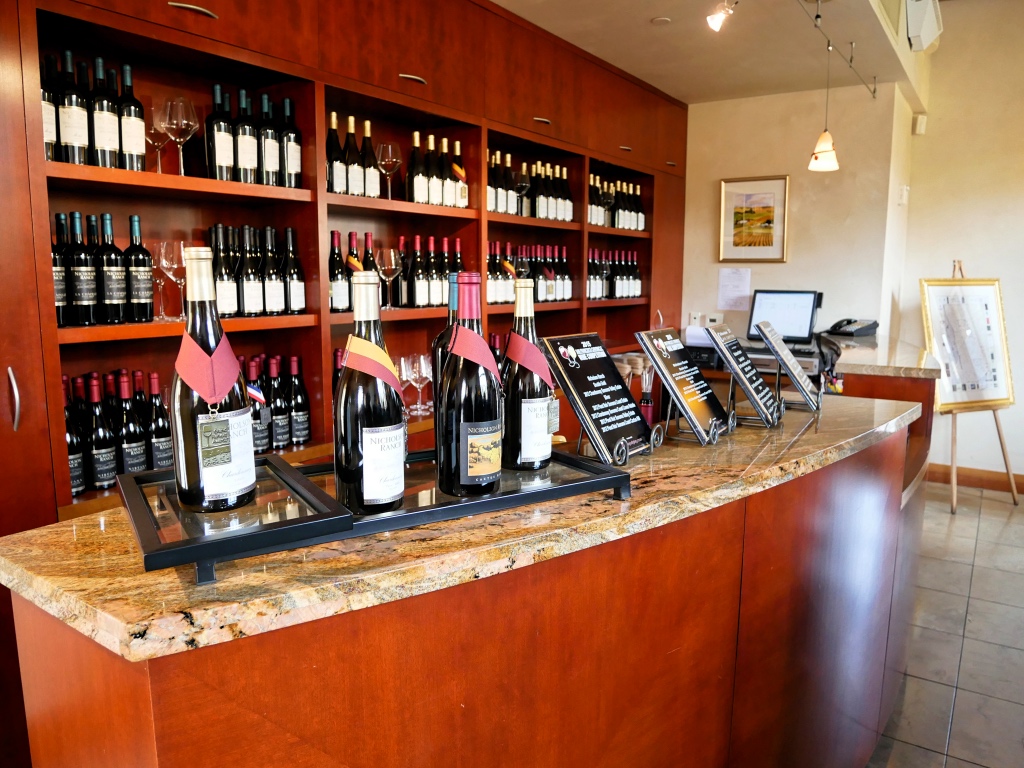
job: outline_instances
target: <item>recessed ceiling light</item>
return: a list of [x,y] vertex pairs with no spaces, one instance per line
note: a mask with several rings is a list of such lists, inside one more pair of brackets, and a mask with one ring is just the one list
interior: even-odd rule
[[657,17],[651,19],[650,24],[657,26],[661,26],[669,24],[672,20],[668,17]]

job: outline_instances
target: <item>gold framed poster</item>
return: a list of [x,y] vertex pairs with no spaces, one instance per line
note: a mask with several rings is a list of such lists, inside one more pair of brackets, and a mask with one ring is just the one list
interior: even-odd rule
[[783,263],[787,262],[788,196],[789,175],[721,180],[720,243],[719,262],[766,262]]

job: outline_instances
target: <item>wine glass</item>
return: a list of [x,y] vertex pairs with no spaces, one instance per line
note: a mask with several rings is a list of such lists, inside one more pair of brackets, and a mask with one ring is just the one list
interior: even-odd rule
[[519,171],[513,173],[514,188],[517,194],[518,206],[518,215],[524,216],[524,206],[525,194],[530,188],[530,179],[527,172]]
[[402,163],[401,149],[396,142],[380,142],[377,147],[377,153],[378,167],[385,176],[387,181],[388,191],[388,200],[392,199],[391,190],[391,179],[397,172]]
[[181,312],[179,316],[168,318],[172,320],[185,321],[185,270],[184,253],[185,243],[181,241],[164,241],[157,244],[157,251],[161,270],[180,288]]
[[199,122],[192,102],[184,97],[178,97],[167,101],[164,106],[162,118],[163,129],[177,145],[179,157],[179,175],[184,176],[183,144],[195,134],[199,127]]
[[[419,375],[416,365],[416,355],[401,356],[399,363],[400,377],[400,382],[404,388],[411,384],[419,389],[416,383],[419,377]],[[426,412],[422,408],[422,404],[419,403],[408,406],[407,410],[410,415],[422,415]]]
[[417,394],[418,398],[417,405],[423,414],[427,414],[433,412],[433,405],[432,401],[425,404],[422,401],[422,390],[426,385],[431,383],[433,378],[432,359],[430,354],[418,354],[414,366],[414,372],[418,374],[418,379],[413,382],[417,389]]
[[154,106],[150,106],[150,121],[146,131],[146,140],[149,145],[152,146],[156,154],[158,167],[157,172],[162,174],[162,166],[161,161],[162,153],[162,149],[170,139],[164,129],[162,111]]
[[388,248],[386,249],[378,249],[376,260],[378,271],[381,277],[386,283],[386,304],[382,306],[382,309],[393,309],[391,283],[402,273],[402,263],[400,254],[398,249]]

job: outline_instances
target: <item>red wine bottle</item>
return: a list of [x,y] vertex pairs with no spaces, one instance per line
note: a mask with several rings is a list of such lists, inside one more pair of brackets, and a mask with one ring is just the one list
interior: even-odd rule
[[173,453],[171,427],[170,420],[160,392],[159,375],[152,371],[149,375],[149,409],[147,423],[145,427],[147,435],[147,462],[149,469],[153,470],[173,467]]
[[91,379],[89,383],[89,406],[86,437],[87,457],[87,481],[92,489],[103,489],[113,487],[116,481],[117,467],[116,438],[107,421],[101,400],[101,387],[99,379]]
[[82,216],[80,212],[72,212],[70,216],[71,242],[66,252],[65,263],[70,272],[68,289],[71,301],[71,311],[70,316],[71,324],[78,326],[89,326],[97,323],[97,286],[95,261],[92,250],[83,243]]
[[327,191],[336,194],[347,194],[347,172],[344,160],[344,155],[338,132],[338,118],[337,113],[332,111],[329,118],[329,126],[326,143],[327,177]]
[[141,472],[147,470],[147,447],[146,434],[140,424],[134,410],[129,376],[121,373],[118,384],[120,411],[119,416],[120,425],[117,458],[118,471],[120,474]]
[[250,396],[253,439],[253,449],[255,454],[265,453],[270,450],[271,446],[270,426],[271,416],[264,394],[259,384],[260,372],[260,363],[257,357],[249,361],[247,370],[248,390]]
[[59,84],[56,77],[57,60],[55,55],[49,54],[44,57],[44,62],[41,66],[41,92],[42,122],[44,142],[44,158],[48,161],[54,161],[61,160],[59,145],[57,110]]
[[117,168],[120,148],[119,121],[116,91],[112,99],[107,85],[103,58],[97,57],[94,61],[94,82],[89,113],[90,121],[90,161],[92,165],[108,168]]
[[242,316],[250,317],[262,315],[264,311],[263,279],[258,267],[259,257],[253,239],[253,229],[246,224],[242,229],[242,249],[238,280],[239,309]]
[[361,196],[365,195],[365,175],[355,137],[355,117],[350,115],[347,119],[347,131],[343,154],[343,159],[347,172],[347,190],[349,195]]
[[443,183],[440,165],[440,160],[435,145],[435,139],[433,134],[429,134],[427,138],[427,150],[424,162],[427,182],[427,203],[434,205],[441,205],[443,201]]
[[130,232],[130,243],[123,253],[127,271],[127,292],[128,300],[127,317],[132,322],[151,322],[154,316],[153,299],[153,263],[152,256],[142,243],[140,217],[132,214],[129,218]]
[[98,319],[103,324],[121,324],[125,322],[128,314],[127,293],[127,272],[124,254],[114,245],[112,215],[105,212],[102,216],[102,232],[101,241],[95,253],[99,296]]
[[[491,355],[481,335],[480,274],[473,271],[458,274],[458,321],[450,348],[451,352],[442,373],[435,422],[438,486],[442,492],[452,496],[479,495],[496,492],[500,487],[502,428],[502,393],[499,378],[483,360]],[[459,354],[459,334],[466,334],[467,350],[476,360]]]
[[118,107],[121,152],[120,153],[120,168],[133,171],[146,171],[146,149],[144,109],[140,101],[134,96],[132,72],[131,66],[125,64],[122,68],[122,90]]
[[360,161],[364,174],[364,196],[371,198],[380,198],[380,172],[376,155],[371,138],[371,124],[370,120],[364,120],[364,133],[360,156]]
[[[174,371],[171,384],[170,414],[178,504],[188,512],[221,512],[249,504],[255,499],[255,468],[253,456],[250,405],[243,377],[240,372],[226,395],[218,402],[208,403]],[[217,312],[212,269],[212,251],[208,248],[185,248],[186,281],[186,333],[204,354],[213,355],[224,334]]]
[[330,311],[337,313],[349,311],[350,307],[350,296],[349,275],[341,249],[341,232],[334,229],[331,233],[331,248],[329,258],[330,297]]
[[65,50],[63,65],[63,88],[58,101],[59,138],[61,146],[61,159],[68,163],[84,165],[88,163],[89,137],[88,100],[88,83],[76,82],[73,58],[70,50]]
[[428,181],[425,165],[420,146],[420,133],[416,130],[413,134],[413,145],[410,153],[408,167],[406,173],[407,187],[406,200],[417,203],[428,203],[429,198]]
[[334,362],[332,380],[332,386],[331,390],[332,394],[332,404],[334,401],[334,394],[337,389],[337,385],[344,368],[343,362],[344,358],[344,350],[340,348],[334,348]]
[[86,396],[86,386],[85,379],[81,376],[72,378],[71,383],[73,398],[73,414],[75,425],[84,444],[88,434],[86,430],[88,425],[89,413],[89,403]]
[[304,274],[296,251],[295,236],[295,230],[289,226],[285,231],[285,242],[282,269],[285,285],[285,311],[289,314],[300,314],[306,310]]
[[264,262],[263,278],[264,294],[264,311],[266,315],[280,315],[286,311],[286,290],[284,278],[276,252],[276,233],[273,227],[267,226],[264,230],[263,250]]
[[438,396],[440,392],[440,379],[449,355],[448,348],[458,320],[458,283],[457,279],[458,273],[453,272],[448,275],[448,314],[446,326],[434,340],[431,347],[432,365],[432,388],[434,403],[434,412],[438,413]]
[[208,176],[213,179],[224,180],[232,180],[234,173],[234,143],[233,130],[229,111],[225,109],[221,84],[213,84],[213,108],[206,120],[206,147]]
[[145,373],[141,370],[132,370],[132,407],[141,427],[145,430],[149,427],[149,401],[147,395]]
[[264,93],[260,98],[261,115],[257,128],[257,177],[260,184],[272,186],[280,186],[280,166],[281,154],[277,128],[272,116],[269,95]]
[[361,369],[390,368],[380,320],[380,283],[378,273],[365,271],[352,275],[354,326],[346,351],[347,364],[342,371],[335,389],[334,427],[335,443],[335,478],[338,499],[349,508],[362,514],[376,514],[401,508],[404,495],[406,433],[402,397],[392,384]]
[[240,89],[238,94],[239,102],[239,114],[233,125],[235,165],[234,180],[246,183],[256,183],[258,174],[258,145],[257,130],[251,118],[250,102],[247,98],[245,89]]
[[279,357],[271,357],[268,364],[268,385],[266,401],[271,413],[271,448],[275,450],[287,448],[291,441],[290,427],[291,423],[290,406],[288,394],[285,385],[281,377]]
[[72,402],[70,388],[65,380],[64,384],[65,404],[64,410],[65,424],[65,438],[67,450],[71,484],[71,492],[73,496],[83,493],[86,489],[85,466],[83,448],[83,441],[79,433],[76,415],[76,410]]
[[289,359],[289,382],[288,386],[291,444],[300,445],[307,443],[311,438],[310,407],[309,397],[302,380],[301,371],[301,358],[292,355]]
[[68,323],[70,312],[67,305],[67,272],[65,256],[68,246],[68,223],[66,214],[58,212],[55,216],[55,242],[51,251],[51,258],[54,287],[54,298],[55,314],[58,327],[65,327]]

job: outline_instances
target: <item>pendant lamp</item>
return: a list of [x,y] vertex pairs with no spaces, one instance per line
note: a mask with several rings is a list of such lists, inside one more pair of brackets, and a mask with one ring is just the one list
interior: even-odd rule
[[830,65],[832,46],[831,41],[827,43],[827,73],[826,94],[825,127],[818,139],[808,166],[808,170],[819,172],[837,171],[839,167],[833,138],[828,129],[828,115],[830,80]]

